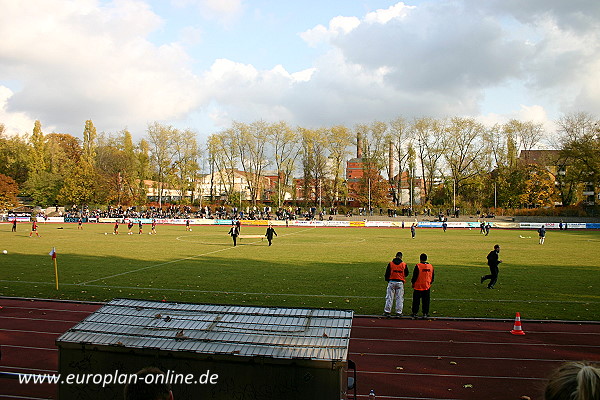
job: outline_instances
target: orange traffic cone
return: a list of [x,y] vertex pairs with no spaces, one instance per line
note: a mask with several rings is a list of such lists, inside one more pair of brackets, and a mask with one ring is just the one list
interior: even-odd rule
[[522,330],[520,318],[520,314],[518,311],[516,314],[513,330],[510,331],[511,334],[516,335],[525,335],[525,332]]

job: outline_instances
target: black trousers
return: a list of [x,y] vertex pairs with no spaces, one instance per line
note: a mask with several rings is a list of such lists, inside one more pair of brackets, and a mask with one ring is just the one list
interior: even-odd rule
[[498,277],[499,270],[498,266],[490,266],[490,274],[488,275],[483,276],[482,279],[484,281],[488,279],[490,279],[490,281],[488,285],[488,287],[492,287],[496,284]]
[[412,314],[416,315],[419,311],[421,300],[423,307],[423,314],[429,314],[430,304],[430,289],[426,290],[413,290]]

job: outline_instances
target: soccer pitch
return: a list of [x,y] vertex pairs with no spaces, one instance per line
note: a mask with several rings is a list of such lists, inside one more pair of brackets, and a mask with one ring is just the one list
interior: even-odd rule
[[[127,235],[126,225],[120,226],[120,235],[113,235],[111,224],[85,224],[83,230],[77,230],[77,224],[39,224],[40,237],[29,237],[29,224],[22,223],[15,234],[10,231],[10,224],[0,224],[0,251],[7,250],[7,254],[0,254],[0,295],[102,301],[118,297],[202,303],[353,309],[358,314],[382,314],[386,287],[383,277],[387,263],[401,250],[411,272],[421,253],[427,253],[431,264],[435,267],[435,281],[432,287],[431,315],[442,317],[474,317],[513,318],[517,311],[528,319],[600,320],[600,231],[548,231],[545,244],[539,246],[535,230],[492,230],[489,236],[480,235],[479,230],[450,229],[445,233],[440,229],[417,229],[416,239],[411,239],[409,229],[381,228],[276,227],[277,236],[270,247],[265,239],[243,239],[235,248],[228,234],[229,226],[193,226],[193,232],[186,232],[183,226],[162,225],[157,227],[158,235],[148,235],[150,227],[144,225],[144,234]],[[495,289],[489,290],[479,281],[482,275],[489,273],[485,257],[496,243],[501,245],[499,279]],[[55,288],[54,265],[48,253],[54,246],[58,254],[59,290]],[[242,227],[241,234],[265,234],[266,227]],[[409,314],[412,291],[408,283],[405,292],[405,314]]]

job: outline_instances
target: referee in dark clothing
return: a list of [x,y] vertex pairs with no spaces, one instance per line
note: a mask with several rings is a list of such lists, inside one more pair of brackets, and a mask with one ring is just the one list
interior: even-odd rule
[[503,262],[499,259],[500,245],[496,244],[493,251],[490,252],[487,256],[487,263],[490,269],[490,274],[481,277],[481,283],[489,279],[490,281],[487,287],[489,289],[493,289],[497,281],[498,277],[499,270],[498,265]]

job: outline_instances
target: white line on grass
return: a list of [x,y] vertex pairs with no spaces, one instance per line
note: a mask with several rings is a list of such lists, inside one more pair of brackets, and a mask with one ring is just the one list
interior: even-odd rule
[[[222,290],[218,291],[178,288],[127,286],[99,285],[94,285],[78,283],[61,283],[61,286],[85,286],[97,288],[140,290],[183,292],[210,294],[245,295],[268,296],[308,297],[334,298],[355,299],[384,299],[384,296],[365,296],[345,295],[323,294],[274,293],[254,292],[245,292]],[[598,301],[564,300],[519,300],[497,299],[486,299],[442,298],[434,298],[435,301],[484,302],[528,303],[543,303],[588,304],[600,304]],[[50,285],[54,286],[55,282],[40,282],[28,281],[0,280],[0,282],[45,285]]]
[[[107,276],[96,279],[78,283],[77,285],[87,285],[91,283],[96,282],[103,280],[125,275],[138,272],[157,267],[180,262],[183,261],[194,259],[212,254],[234,249],[234,246],[220,249],[197,255],[174,260],[169,261],[140,268],[133,270]],[[316,229],[317,228],[312,227],[304,230],[283,235],[281,235],[282,237],[292,235],[298,234],[303,232]],[[256,241],[251,243],[248,243],[248,245],[252,245],[260,242]]]

